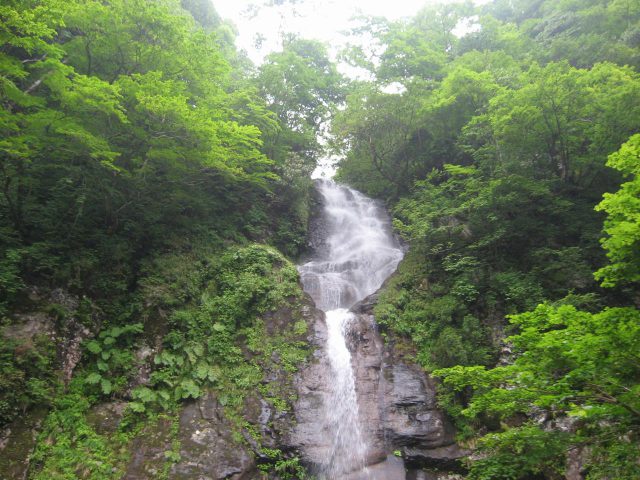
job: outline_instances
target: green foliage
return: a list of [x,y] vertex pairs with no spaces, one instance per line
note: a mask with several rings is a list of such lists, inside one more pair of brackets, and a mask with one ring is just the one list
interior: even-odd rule
[[[483,10],[508,24],[514,23],[520,25],[519,34],[531,43],[526,52],[533,57],[545,62],[550,60],[567,59],[576,66],[587,67],[599,61],[610,60],[622,65],[626,64],[638,67],[637,37],[638,25],[640,21],[640,10],[635,2],[626,0],[610,0],[602,2],[596,0],[574,1],[554,1],[550,0],[533,2],[522,0],[511,2],[500,0],[487,5]],[[480,40],[484,36],[480,34],[475,36],[474,41]]]
[[614,193],[605,193],[604,200],[595,208],[608,214],[604,229],[608,237],[601,241],[611,263],[596,272],[596,278],[602,280],[603,286],[610,287],[620,283],[631,283],[640,281],[640,135],[634,135],[621,147],[619,151],[610,155],[607,165],[618,170],[631,179],[627,182],[623,183],[618,191]]
[[[310,177],[318,159],[326,152],[319,139],[324,135],[325,128],[339,104],[343,101],[345,81],[329,58],[326,46],[318,42],[291,37],[283,41],[282,51],[270,53],[260,67],[255,82],[257,89],[266,101],[266,109],[260,119],[252,116],[251,121],[260,126],[263,133],[264,150],[275,162],[274,170],[280,178],[273,190],[276,194],[270,198],[273,210],[271,215],[275,225],[269,230],[275,245],[285,253],[295,257],[304,250],[310,205],[309,192],[313,189]],[[255,241],[261,241],[265,235],[249,235]],[[270,224],[262,221],[262,229]],[[270,124],[265,124],[265,119],[269,120]]]
[[[232,247],[214,254],[207,249],[193,251],[179,261],[172,255],[157,259],[140,293],[149,309],[160,307],[171,311],[163,348],[153,359],[151,383],[133,388],[125,417],[111,436],[101,433],[89,420],[92,406],[108,397],[122,397],[136,365],[134,350],[143,332],[142,323],[132,323],[105,328],[93,339],[86,342],[82,370],[75,373],[67,393],[58,395],[47,418],[34,455],[33,479],[46,477],[107,479],[122,475],[129,455],[127,444],[154,421],[157,411],[176,412],[183,400],[200,398],[209,388],[214,391],[227,416],[239,428],[251,428],[241,416],[245,397],[257,392],[280,411],[289,410],[292,375],[309,354],[304,337],[307,327],[296,304],[301,295],[296,268],[273,247],[251,244],[244,247]],[[288,478],[303,478],[304,470],[297,459],[280,454],[273,457],[268,469]],[[273,328],[269,332],[261,316],[276,315],[279,308],[290,308],[297,320],[290,329]],[[179,444],[174,443],[173,448],[164,453],[164,475],[171,464],[179,460]],[[189,278],[175,277],[183,273],[182,264],[188,258],[199,266]],[[264,382],[265,371],[282,370],[282,380],[276,384]],[[168,279],[166,290],[159,292],[158,286]]]
[[[235,48],[232,27],[222,22],[210,3],[198,0],[120,0],[108,1],[11,0],[0,5],[0,70],[0,317],[11,325],[15,310],[38,308],[26,300],[25,288],[35,284],[43,291],[61,287],[82,299],[76,318],[97,336],[87,341],[68,392],[56,391],[54,348],[39,339],[32,345],[2,340],[0,415],[2,425],[33,405],[53,406],[37,446],[31,473],[33,478],[110,478],[122,476],[127,439],[118,432],[112,442],[85,421],[94,402],[130,398],[129,415],[176,409],[181,401],[200,397],[209,388],[217,389],[220,402],[238,416],[245,394],[259,390],[282,409],[289,408],[291,397],[277,385],[263,385],[264,370],[279,367],[290,377],[307,353],[302,337],[306,324],[300,318],[291,332],[268,332],[258,318],[285,306],[293,308],[300,295],[296,268],[274,248],[250,243],[272,244],[293,258],[304,249],[312,182],[308,178],[320,148],[316,137],[340,97],[342,80],[321,43],[291,40],[282,53],[274,54],[256,77],[246,59]],[[161,339],[163,350],[153,359],[151,383],[139,386],[131,385],[141,361],[135,349]],[[56,334],[66,335],[68,312],[55,306],[46,313],[56,317]],[[282,458],[283,470],[295,471],[292,460]],[[168,463],[177,459],[176,447],[167,456]],[[251,339],[253,352],[248,359],[247,339]]]
[[136,338],[143,330],[142,324],[138,323],[102,330],[96,338],[87,342],[85,347],[89,356],[95,363],[85,380],[87,384],[97,386],[103,395],[121,394],[125,388],[135,366],[135,361],[132,349],[132,345]]
[[20,275],[21,271],[20,264],[22,256],[20,250],[14,249],[10,249],[5,252],[4,257],[0,262],[0,316],[5,314],[15,296],[24,286],[24,284]]
[[532,308],[545,298],[559,299],[565,296],[568,287],[579,291],[593,286],[589,267],[591,251],[570,246],[576,237],[566,229],[560,230],[556,225],[569,226],[583,205],[574,205],[553,191],[549,182],[514,175],[489,181],[471,167],[446,167],[444,172],[431,174],[428,179],[417,183],[412,195],[402,199],[396,204],[394,225],[413,246],[400,269],[399,277],[390,283],[377,308],[378,320],[401,333],[410,334],[420,349],[419,357],[425,366],[451,366],[457,364],[487,364],[495,347],[490,344],[489,329],[498,329],[501,315]]
[[302,480],[314,478],[308,474],[306,469],[302,466],[298,457],[287,457],[280,449],[272,449],[264,448],[260,451],[268,458],[269,463],[263,463],[258,466],[259,470],[266,473],[271,472],[275,472],[282,480]]
[[418,347],[417,359],[427,369],[447,365],[485,363],[490,360],[489,347],[484,329],[475,317],[471,315],[456,295],[441,295],[442,285],[431,284],[429,279],[425,278],[420,270],[420,258],[410,251],[398,271],[381,294],[374,311],[378,323],[383,327],[412,338]]
[[[417,360],[428,369],[444,367],[442,401],[467,437],[480,436],[481,458],[471,465],[470,478],[558,478],[567,448],[586,451],[589,478],[637,478],[638,448],[638,316],[635,308],[601,308],[638,303],[638,169],[640,98],[638,39],[640,11],[632,0],[539,1],[497,0],[479,8],[466,4],[430,7],[408,20],[365,19],[360,32],[369,35],[367,48],[352,47],[344,58],[370,72],[370,81],[355,81],[347,86],[321,43],[289,37],[252,76],[247,60],[234,49],[232,28],[222,22],[210,3],[199,0],[9,1],[0,6],[0,225],[0,313],[9,325],[26,286],[63,287],[84,299],[76,317],[92,329],[97,307],[108,321],[89,342],[67,393],[57,392],[53,346],[39,337],[30,344],[6,340],[0,349],[0,422],[6,423],[34,404],[53,405],[34,455],[33,478],[110,478],[123,475],[129,419],[111,440],[87,423],[87,413],[95,401],[125,396],[136,362],[133,352],[141,339],[162,338],[162,349],[153,359],[151,383],[134,388],[128,415],[168,410],[211,389],[240,429],[244,396],[256,391],[282,412],[291,405],[290,377],[308,354],[304,338],[307,326],[296,309],[300,294],[295,267],[267,243],[294,257],[304,249],[311,183],[308,176],[324,149],[318,137],[332,119],[331,147],[342,156],[339,178],[391,203],[396,228],[412,248],[374,311],[382,328],[415,340]],[[283,478],[305,478],[297,459],[273,450],[266,468]],[[504,315],[533,310],[513,317],[508,330],[514,363],[493,368],[504,332]],[[541,428],[532,420],[543,414],[553,421],[573,421],[567,432]],[[602,219],[592,208],[606,193],[597,210],[606,214],[604,245],[609,265],[597,244]],[[286,332],[278,322],[279,310],[287,307],[295,321]],[[58,330],[65,328],[68,311],[52,306]],[[265,370],[284,371],[283,382],[264,383]],[[180,451],[175,444],[165,455],[164,476]],[[462,20],[476,26],[460,39],[454,33]],[[590,272],[598,278],[609,291],[599,291]]]
[[93,399],[84,392],[84,377],[78,377],[71,381],[68,392],[56,398],[52,410],[45,420],[36,449],[31,458],[32,465],[37,466],[33,470],[30,478],[37,480],[50,478],[67,479],[85,478],[95,480],[106,480],[124,474],[124,462],[130,454],[124,446],[130,435],[124,432],[117,432],[111,436],[100,434],[88,423],[86,415],[91,405]]
[[[193,272],[187,282],[172,285],[164,281],[182,273],[183,257],[180,262],[170,255],[166,260],[158,259],[157,264],[165,267],[166,271],[159,270],[144,283],[148,302],[155,302],[160,306],[176,305],[176,298],[184,298],[185,304],[174,310],[169,319],[170,330],[164,337],[164,348],[154,359],[155,368],[152,374],[152,385],[134,389],[131,409],[140,412],[146,411],[148,406],[167,408],[183,399],[200,397],[208,387],[220,391],[219,402],[233,408],[241,407],[244,394],[259,386],[266,366],[256,361],[250,362],[245,358],[242,345],[262,358],[270,358],[277,351],[285,371],[293,372],[298,364],[306,358],[305,342],[293,341],[288,334],[275,332],[266,336],[263,323],[257,318],[301,297],[296,268],[281,254],[271,247],[254,244],[245,247],[231,248],[217,255],[194,256],[195,264],[203,267]],[[298,335],[307,325],[294,327],[293,334]]]
[[[135,0],[72,2],[38,0],[9,3],[1,8],[3,45],[11,46],[0,54],[3,67],[0,152],[2,156],[0,210],[4,225],[0,234],[0,259],[4,268],[0,284],[0,304],[10,306],[25,281],[60,286],[106,299],[126,295],[140,276],[138,266],[144,258],[203,237],[216,243],[246,239],[274,243],[293,256],[299,254],[306,229],[309,161],[300,169],[288,141],[273,134],[284,127],[284,118],[275,116],[251,79],[235,82],[233,76],[244,74],[235,51],[218,36],[215,11],[192,2],[185,2],[200,24],[174,0],[150,2]],[[316,92],[313,99],[297,98],[299,109],[312,102],[317,110],[331,92],[329,87]],[[314,140],[316,123],[308,131],[306,141]]]
[[[611,308],[595,314],[580,311],[569,305],[558,307],[540,305],[534,311],[511,317],[511,322],[519,328],[519,333],[506,339],[513,346],[516,357],[512,365],[491,368],[458,366],[433,372],[443,378],[444,392],[440,399],[457,419],[471,422],[463,427],[466,432],[484,417],[494,418],[503,425],[502,431],[483,437],[479,447],[489,453],[488,458],[472,464],[472,478],[522,478],[526,475],[551,470],[558,476],[563,468],[561,460],[567,448],[587,447],[597,453],[587,457],[594,469],[589,478],[607,478],[608,467],[619,472],[632,472],[636,463],[640,413],[637,352],[640,338],[640,314],[635,308]],[[523,415],[543,416],[549,418],[566,419],[576,426],[568,432],[544,431],[536,423],[516,428],[507,426]],[[459,393],[471,390],[470,400],[466,403]],[[613,452],[627,452],[628,456],[622,456]],[[625,473],[618,478],[634,478]],[[601,463],[610,466],[601,469]],[[529,444],[537,441],[538,447]]]
[[10,340],[4,339],[0,344],[0,394],[0,425],[5,425],[30,408],[36,406],[44,406],[49,405],[58,386],[58,381],[55,370],[56,350],[50,339],[43,335],[37,335],[32,340],[24,341]]
[[266,146],[270,156],[285,165],[295,159],[301,158],[310,173],[315,166],[316,157],[321,151],[316,137],[323,122],[327,121],[335,105],[340,102],[343,96],[343,78],[329,59],[326,46],[316,41],[293,38],[289,38],[284,42],[282,51],[269,54],[260,69],[257,80],[259,88],[268,100],[268,107],[279,120],[280,129],[266,137]]
[[520,427],[510,429],[501,434],[489,434],[482,439],[479,448],[487,456],[473,463],[467,478],[473,480],[509,479],[514,480],[540,475],[547,479],[564,479],[564,452],[567,446],[567,434],[555,431],[546,432],[534,425],[524,425]]

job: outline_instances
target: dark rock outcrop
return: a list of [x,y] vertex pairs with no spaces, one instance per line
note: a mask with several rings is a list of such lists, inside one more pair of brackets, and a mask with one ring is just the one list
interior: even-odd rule
[[[257,392],[246,396],[241,414],[243,419],[253,427],[251,433],[229,418],[224,406],[220,404],[215,393],[211,390],[198,400],[185,404],[180,411],[177,439],[180,445],[179,458],[169,471],[168,479],[175,480],[247,480],[266,477],[258,471],[258,464],[271,461],[264,453],[264,449],[283,449],[285,455],[295,455],[296,451],[284,439],[290,437],[294,416],[288,411],[280,411]],[[131,449],[133,454],[124,479],[129,480],[150,480],[157,477],[159,469],[165,464],[166,452],[172,451],[171,421],[161,419],[136,438]],[[318,332],[313,331],[313,327],[324,325],[322,312],[314,308],[309,297],[305,296],[301,299],[296,299],[276,311],[264,314],[263,319],[267,335],[277,335],[291,329],[296,320],[304,320],[309,328],[309,338],[318,338]],[[283,399],[293,398],[296,391],[290,374],[275,360],[264,372],[264,383],[277,390]],[[306,340],[302,336],[293,340]]]
[[[21,310],[12,314],[11,323],[0,330],[0,342],[11,341],[19,344],[16,355],[38,349],[38,337],[45,337],[56,347],[56,358],[51,369],[67,386],[82,355],[82,342],[94,336],[101,322],[101,316],[96,306],[86,299],[82,299],[61,289],[44,291],[32,286],[28,291],[27,300]],[[16,418],[0,432],[0,478],[26,478],[29,470],[29,458],[35,446],[37,436],[47,412],[47,408],[36,408]]]
[[36,445],[37,436],[43,421],[47,413],[47,409],[36,409],[17,419],[0,431],[0,478],[22,480],[28,478],[30,458]]
[[322,419],[318,417],[324,409],[324,405],[331,385],[329,362],[324,348],[327,340],[327,331],[324,313],[312,307],[306,307],[313,320],[307,340],[314,350],[312,360],[299,371],[294,383],[297,395],[293,415],[296,423],[287,433],[284,439],[285,445],[293,449],[299,450],[305,463],[312,466],[318,466],[327,458],[330,447],[328,436],[322,429]]
[[306,254],[302,257],[311,255],[323,257],[327,255],[328,251],[327,237],[328,225],[328,221],[326,217],[323,213],[324,201],[322,196],[317,188],[311,190],[311,204],[307,237]]
[[32,308],[14,314],[10,325],[5,326],[2,331],[1,337],[23,343],[27,347],[33,347],[35,336],[47,336],[56,346],[59,363],[58,367],[63,381],[68,384],[82,355],[82,343],[96,334],[102,321],[101,315],[97,307],[86,299],[82,299],[59,288],[44,294],[33,286],[29,293],[29,298]]
[[240,442],[233,438],[234,428],[226,418],[222,407],[218,402],[214,394],[210,392],[197,401],[186,405],[181,411],[179,436],[180,444],[180,461],[174,465],[169,475],[169,479],[182,480],[219,479],[242,480],[251,478],[254,472],[255,464],[251,451]]
[[172,445],[172,423],[171,419],[165,417],[161,417],[154,423],[146,426],[141,433],[133,441],[130,447],[132,454],[131,459],[127,467],[123,480],[151,480],[156,478],[162,474],[166,459],[166,452],[171,451]]
[[373,308],[378,300],[375,293],[352,308],[356,316],[350,340],[359,399],[360,414],[364,425],[369,425],[369,436],[373,450],[386,452],[401,451],[407,467],[422,468],[459,469],[458,460],[466,454],[455,442],[455,430],[446,415],[437,407],[435,382],[420,367],[398,351],[393,341],[384,342],[377,329],[373,316]]
[[[399,353],[393,342],[384,342],[376,327],[372,312],[378,297],[374,294],[351,308],[356,317],[347,340],[352,355],[362,433],[370,445],[366,460],[369,466],[368,479],[405,480],[405,469],[398,469],[397,464],[402,460],[388,456],[393,452],[401,452],[406,468],[421,469],[460,470],[459,459],[467,454],[455,444],[453,427],[444,413],[437,408],[435,384],[422,368]],[[322,430],[322,419],[318,417],[323,411],[331,384],[331,368],[325,352],[326,330],[323,317],[318,316],[309,341],[316,349],[314,361],[301,370],[296,381],[298,400],[294,409],[296,424],[287,440],[291,446],[299,449],[304,461],[313,468],[321,465],[328,456],[329,438]]]

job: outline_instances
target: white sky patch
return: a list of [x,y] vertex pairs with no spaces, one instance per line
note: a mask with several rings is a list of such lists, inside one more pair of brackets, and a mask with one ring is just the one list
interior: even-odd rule
[[[216,9],[223,18],[232,21],[238,29],[237,47],[246,51],[253,62],[259,65],[266,54],[280,49],[282,32],[289,32],[297,34],[304,38],[315,39],[326,42],[331,46],[334,54],[349,40],[343,33],[353,28],[352,17],[361,14],[386,17],[393,20],[413,16],[423,7],[446,2],[438,0],[306,0],[294,5],[288,4],[277,6],[260,8],[256,16],[252,16],[247,12],[251,6],[262,2],[259,0],[212,0]],[[258,38],[263,38],[261,48],[255,47]],[[488,0],[480,0],[475,3],[486,3]],[[457,0],[449,0],[449,4]]]

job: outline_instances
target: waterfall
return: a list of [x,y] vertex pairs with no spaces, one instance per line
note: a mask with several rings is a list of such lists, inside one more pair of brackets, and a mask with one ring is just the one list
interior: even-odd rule
[[348,187],[339,185],[329,180],[321,180],[316,184],[323,199],[324,215],[324,242],[310,261],[299,267],[303,286],[315,301],[317,307],[325,311],[328,330],[328,338],[326,348],[332,371],[333,390],[325,402],[324,412],[319,412],[323,430],[329,435],[330,450],[321,474],[328,479],[339,479],[351,472],[363,471],[366,465],[367,443],[359,424],[356,390],[350,352],[346,342],[354,317],[348,308],[376,291],[395,269],[402,257],[402,251],[391,231],[389,218],[384,209],[379,203]]

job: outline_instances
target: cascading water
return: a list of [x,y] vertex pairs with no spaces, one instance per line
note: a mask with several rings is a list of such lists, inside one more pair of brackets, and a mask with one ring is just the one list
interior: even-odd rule
[[384,209],[375,201],[350,188],[338,185],[331,180],[320,180],[318,184],[318,189],[323,198],[326,241],[312,260],[299,267],[304,288],[313,298],[319,308],[325,311],[328,330],[327,351],[332,370],[333,389],[326,402],[324,412],[320,415],[324,423],[322,427],[329,437],[331,449],[321,474],[330,479],[339,479],[351,472],[363,471],[366,462],[367,444],[359,424],[356,390],[350,352],[346,340],[354,315],[347,309],[376,291],[387,277],[395,270],[402,257],[402,250],[391,232],[389,219]]

